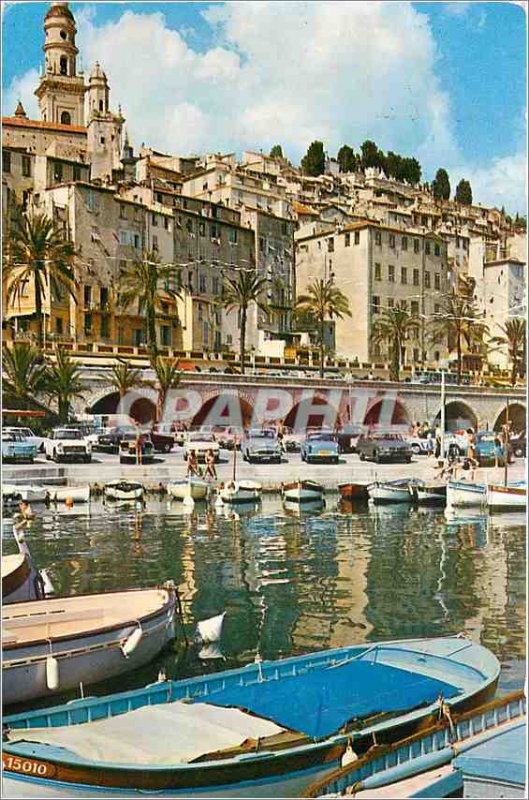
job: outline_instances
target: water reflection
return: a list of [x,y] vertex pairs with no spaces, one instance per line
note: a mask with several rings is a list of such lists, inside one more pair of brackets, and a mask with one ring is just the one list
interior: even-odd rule
[[[180,591],[189,633],[198,621],[227,611],[220,648],[169,650],[154,663],[115,686],[107,683],[105,690],[119,689],[155,680],[160,667],[174,677],[251,662],[257,654],[271,658],[357,642],[407,637],[455,634],[463,631],[492,649],[514,675],[524,675],[519,665],[525,656],[525,520],[521,514],[487,516],[478,513],[445,515],[443,509],[357,505],[327,499],[326,505],[283,504],[278,496],[264,496],[262,504],[218,508],[197,502],[191,512],[183,515],[181,503],[155,497],[144,505],[106,505],[99,500],[72,508],[40,509],[26,536],[36,563],[47,569],[58,593],[94,592],[151,585],[173,578]],[[5,552],[17,550],[8,517],[1,526]]]

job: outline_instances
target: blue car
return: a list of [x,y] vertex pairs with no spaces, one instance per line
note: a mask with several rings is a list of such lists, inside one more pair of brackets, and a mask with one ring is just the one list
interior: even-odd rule
[[8,431],[4,430],[2,433],[1,446],[2,460],[5,462],[9,461],[20,462],[28,462],[32,463],[36,455],[37,451],[36,446],[25,439],[20,432],[12,430]]
[[322,431],[308,433],[301,445],[301,459],[307,463],[314,462],[328,462],[339,463],[340,448],[335,434]]
[[499,434],[493,431],[482,431],[477,433],[475,449],[476,453],[476,459],[479,465],[492,464],[498,459],[498,463],[504,465],[504,447],[501,441]]

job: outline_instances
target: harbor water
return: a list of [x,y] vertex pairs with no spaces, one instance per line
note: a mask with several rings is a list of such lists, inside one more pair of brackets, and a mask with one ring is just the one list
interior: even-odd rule
[[[35,564],[47,571],[58,594],[86,593],[151,586],[172,579],[180,590],[188,647],[180,631],[178,641],[148,666],[132,674],[87,688],[93,696],[140,686],[156,680],[161,669],[168,677],[179,678],[243,665],[257,658],[272,659],[350,644],[399,638],[442,636],[463,633],[491,649],[502,663],[501,693],[523,687],[525,676],[525,514],[482,515],[477,512],[460,514],[402,506],[356,506],[328,498],[324,507],[286,508],[277,495],[267,495],[258,506],[235,510],[198,504],[187,514],[180,503],[150,496],[145,504],[105,504],[100,499],[68,508],[35,506],[36,516],[25,533]],[[220,646],[201,647],[193,638],[196,622],[226,612]],[[3,553],[17,551],[9,517],[3,517]],[[75,692],[39,702],[43,706],[79,695]]]

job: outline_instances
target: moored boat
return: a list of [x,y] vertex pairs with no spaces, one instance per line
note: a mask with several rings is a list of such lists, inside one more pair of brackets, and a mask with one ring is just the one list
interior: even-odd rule
[[[494,700],[470,711],[437,720],[431,727],[388,746],[373,745],[365,754],[333,773],[323,781],[313,783],[303,795],[307,797],[356,797],[368,799],[380,798],[443,797],[455,790],[461,781],[454,773],[453,759],[460,753],[467,751],[485,741],[493,742],[496,737],[518,725],[523,724],[526,718],[526,700],[523,692],[519,691]],[[438,784],[438,791],[431,792],[433,784]]]
[[174,587],[169,585],[158,589],[144,589],[65,597],[28,603],[18,603],[4,608],[2,625],[3,641],[2,694],[4,704],[23,702],[78,687],[80,683],[89,684],[129,671],[150,661],[174,635],[174,621],[176,594]]
[[206,481],[197,477],[191,477],[186,479],[170,481],[167,485],[167,492],[170,497],[180,500],[191,498],[194,500],[204,500],[207,496],[210,484]]
[[414,499],[409,487],[409,481],[405,480],[398,480],[394,481],[375,481],[367,485],[369,499],[376,503],[410,503]]
[[447,487],[445,483],[435,481],[431,482],[418,483],[415,487],[416,498],[419,505],[442,505],[446,504]]
[[478,484],[464,481],[448,480],[446,494],[446,502],[447,506],[456,507],[475,507],[484,505],[486,502],[486,488],[485,484]]
[[261,500],[262,484],[249,480],[230,480],[223,486],[219,488],[218,495],[223,502],[228,504],[237,503],[254,503]]
[[19,792],[19,796],[55,796],[62,791],[65,797],[107,796],[110,789],[132,796],[289,796],[300,794],[314,778],[324,777],[337,767],[350,741],[356,749],[367,748],[375,735],[378,742],[391,741],[434,721],[439,713],[439,695],[453,711],[474,706],[495,690],[500,668],[495,656],[479,644],[458,637],[363,644],[270,662],[260,661],[242,668],[178,681],[163,681],[142,689],[4,717],[3,751],[5,788]]
[[48,494],[50,502],[63,502],[71,500],[76,503],[83,502],[89,502],[90,498],[90,485],[86,485],[82,486],[45,486],[43,487]]
[[317,500],[321,500],[323,497],[324,488],[322,484],[312,480],[299,480],[282,484],[282,495],[285,500],[297,502],[305,502]]
[[30,503],[33,502],[43,502],[46,498],[46,488],[38,485],[24,484],[6,484],[2,486],[2,498],[4,502],[19,499]]
[[29,555],[23,552],[14,554],[2,555],[1,562],[2,586],[2,604],[8,604],[17,602],[38,600],[44,598],[44,592],[41,579],[38,572],[33,568]]
[[137,482],[122,480],[117,480],[106,483],[104,487],[104,495],[106,499],[126,501],[131,501],[141,499],[144,493],[144,489],[143,485]]
[[527,490],[525,485],[509,485],[505,486],[500,484],[488,484],[486,490],[486,500],[489,510],[503,511],[512,510],[525,510],[527,503]]
[[343,483],[339,483],[337,487],[341,498],[344,500],[360,501],[365,500],[367,501],[368,497],[367,485],[353,482],[345,482]]

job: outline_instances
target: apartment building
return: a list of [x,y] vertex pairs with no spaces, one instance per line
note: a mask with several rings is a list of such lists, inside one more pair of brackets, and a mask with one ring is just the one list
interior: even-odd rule
[[378,315],[383,309],[398,305],[419,318],[422,323],[421,329],[406,345],[404,357],[406,363],[437,363],[447,356],[446,341],[431,342],[428,323],[441,313],[443,297],[449,287],[446,246],[442,239],[434,234],[423,234],[380,225],[367,221],[352,224],[332,233],[324,233],[299,239],[296,243],[296,284],[298,293],[303,293],[312,281],[332,279],[348,298],[352,316],[335,320],[335,345],[337,354],[364,362],[385,360],[388,356],[387,348],[372,341],[372,331]]

